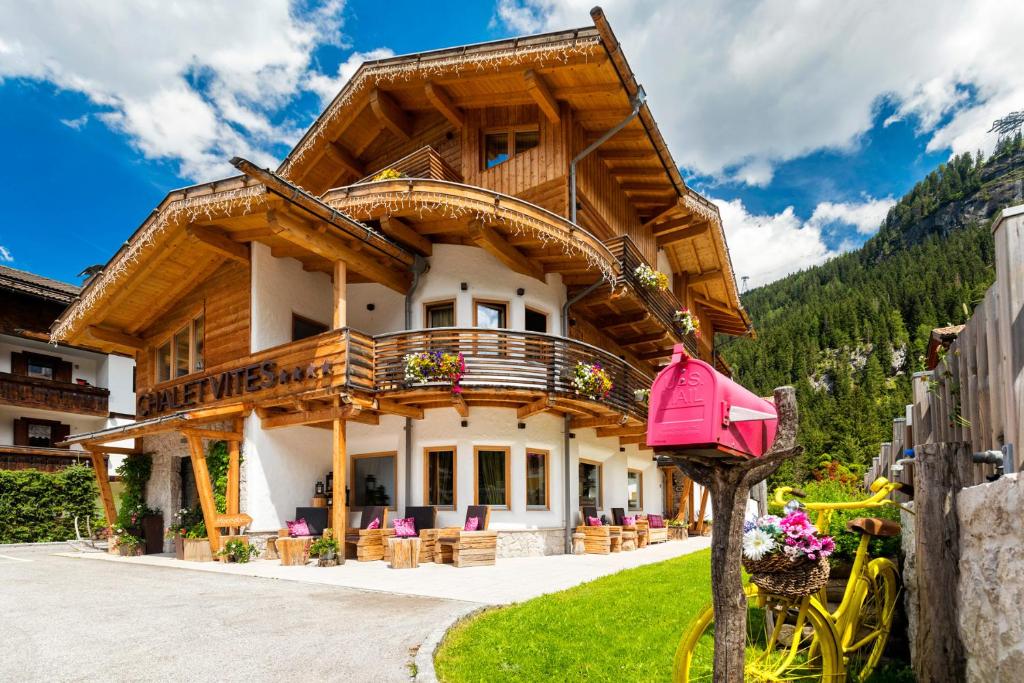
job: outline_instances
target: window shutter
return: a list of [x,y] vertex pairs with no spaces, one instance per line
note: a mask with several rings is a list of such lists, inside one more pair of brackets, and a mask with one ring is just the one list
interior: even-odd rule
[[56,446],[56,444],[65,440],[70,434],[70,425],[64,424],[58,424],[53,427],[52,445]]
[[29,446],[28,429],[28,424],[23,418],[16,418],[13,422],[14,446]]
[[21,375],[28,375],[28,360],[24,353],[18,352],[11,352],[11,370],[12,374]]
[[58,360],[54,369],[54,379],[59,382],[72,383],[72,373],[73,367],[72,363],[60,360]]

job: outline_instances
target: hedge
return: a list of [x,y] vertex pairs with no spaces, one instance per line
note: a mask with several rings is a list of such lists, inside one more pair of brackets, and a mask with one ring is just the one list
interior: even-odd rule
[[98,490],[92,468],[84,465],[74,465],[57,472],[50,473],[31,469],[10,471],[0,469],[0,543],[64,541],[75,538],[74,519],[78,515],[81,533],[85,534],[85,518],[90,515],[94,529],[106,524],[97,504]]

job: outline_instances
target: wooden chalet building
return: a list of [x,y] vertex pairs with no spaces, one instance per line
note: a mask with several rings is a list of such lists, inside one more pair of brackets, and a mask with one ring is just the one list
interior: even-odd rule
[[[100,451],[111,438],[141,437],[143,449],[156,455],[149,504],[176,510],[181,489],[166,461],[191,456],[209,527],[217,526],[203,458],[204,440],[225,439],[232,445],[227,514],[248,513],[254,532],[274,532],[314,495],[314,487],[333,471],[333,491],[349,490],[348,505],[334,497],[332,524],[342,528],[363,505],[436,505],[441,525],[461,524],[468,504],[490,504],[500,552],[562,553],[581,504],[661,513],[671,492],[644,442],[646,407],[642,394],[677,342],[711,361],[715,334],[746,335],[752,328],[739,300],[718,210],[682,180],[619,44],[599,9],[591,27],[373,61],[364,63],[276,170],[263,170],[242,159],[232,160],[240,175],[171,192],[52,327],[54,341],[135,354],[138,370],[138,423],[129,428],[77,434],[69,440]],[[466,368],[458,392],[445,380],[418,382],[407,377],[407,355],[434,352],[462,353]],[[577,364],[600,364],[614,383],[606,399],[578,393],[571,381]],[[699,314],[701,338],[681,335],[673,314],[684,307]],[[646,289],[635,272],[644,264],[670,276],[668,290]]]
[[79,294],[80,287],[0,265],[0,469],[34,469],[53,471],[79,461],[90,462],[90,454],[80,449],[58,446],[73,432],[89,431],[131,422],[134,418],[134,395],[132,391],[133,359],[65,345],[49,345],[49,326]]

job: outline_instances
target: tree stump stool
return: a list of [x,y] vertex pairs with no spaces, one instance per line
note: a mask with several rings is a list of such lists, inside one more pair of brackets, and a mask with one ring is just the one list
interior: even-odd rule
[[614,533],[610,538],[610,552],[615,553],[622,551],[622,533],[620,532],[618,533]]
[[572,553],[575,555],[581,555],[586,553],[585,540],[585,534],[582,532],[574,532],[572,535]]
[[630,529],[623,529],[621,543],[621,550],[625,552],[629,551],[633,551],[637,549],[637,531]]
[[300,538],[278,538],[276,542],[277,548],[280,558],[280,562],[282,566],[303,566],[307,563],[309,558],[308,551],[312,539]]
[[279,560],[279,554],[277,546],[278,537],[269,537],[267,541],[263,558],[267,560]]
[[393,569],[418,568],[419,558],[421,541],[419,537],[408,537],[404,538],[392,537],[387,539],[391,558],[389,566]]

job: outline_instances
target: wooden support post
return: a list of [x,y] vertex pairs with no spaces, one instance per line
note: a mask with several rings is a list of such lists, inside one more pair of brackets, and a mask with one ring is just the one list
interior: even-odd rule
[[714,617],[714,681],[725,683],[740,683],[744,680],[747,603],[743,591],[741,569],[743,525],[750,488],[772,474],[785,460],[799,455],[802,449],[796,445],[797,423],[797,409],[795,391],[791,386],[775,389],[775,404],[778,409],[778,430],[772,448],[761,458],[735,462],[709,461],[682,451],[658,451],[659,455],[669,456],[692,479],[709,491],[715,516],[712,534],[712,551],[711,564]]
[[[228,442],[229,455],[226,500],[226,513],[229,515],[239,514],[240,508],[240,442],[233,440]],[[240,432],[241,427],[237,428]]]
[[332,523],[334,538],[338,540],[341,550],[338,554],[339,563],[344,564],[344,546],[347,523],[346,484],[347,478],[346,421],[341,419],[334,419],[333,424],[332,457],[333,469],[333,516]]
[[110,485],[105,456],[102,452],[90,451],[90,455],[101,497],[108,526],[113,526],[117,516],[115,504]]
[[708,498],[708,491],[705,487],[702,492],[696,524],[696,530],[698,535],[703,535],[705,527],[705,515]]
[[201,507],[211,549],[215,556],[220,549],[220,533],[216,525],[217,511],[214,495],[203,446],[202,438],[194,434],[186,434],[190,450],[190,456]]
[[334,263],[334,294],[333,323],[334,329],[341,329],[347,325],[347,266],[345,262],[337,259]]
[[956,596],[959,583],[959,526],[957,500],[961,488],[970,475],[972,460],[968,444],[939,443],[915,445],[915,559],[918,601],[919,605],[913,664],[917,680],[942,683],[966,680],[966,664],[964,648],[958,629],[958,601],[950,596]]

